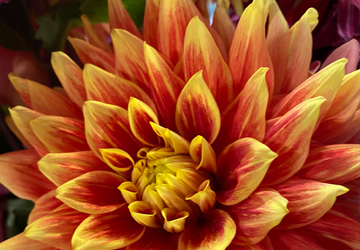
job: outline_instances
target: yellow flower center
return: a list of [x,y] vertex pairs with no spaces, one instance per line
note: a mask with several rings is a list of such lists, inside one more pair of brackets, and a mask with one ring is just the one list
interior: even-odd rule
[[125,200],[129,205],[129,209],[132,216],[139,224],[155,228],[163,228],[169,232],[176,233],[183,231],[188,222],[193,219],[212,208],[215,204],[215,200],[216,194],[212,190],[210,186],[211,175],[205,171],[197,169],[197,165],[188,154],[176,154],[171,147],[159,147],[154,149],[146,148],[142,148],[137,155],[139,159],[135,164],[131,176],[131,181],[122,183],[119,188]]

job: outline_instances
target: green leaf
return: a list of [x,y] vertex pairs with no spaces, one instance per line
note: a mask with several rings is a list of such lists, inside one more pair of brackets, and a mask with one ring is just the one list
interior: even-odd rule
[[6,238],[9,238],[18,234],[24,231],[24,230],[27,225],[27,221],[29,214],[33,208],[34,205],[33,202],[26,200],[14,198],[15,199],[10,199],[6,201],[5,206],[6,211],[8,215],[6,219]]
[[137,26],[137,27],[141,27],[143,23],[144,14],[145,8],[145,4],[146,0],[122,0],[123,3],[130,16],[134,22]]
[[108,13],[107,0],[84,0],[80,7],[81,12],[87,16],[90,20],[93,23],[108,22],[109,20]]

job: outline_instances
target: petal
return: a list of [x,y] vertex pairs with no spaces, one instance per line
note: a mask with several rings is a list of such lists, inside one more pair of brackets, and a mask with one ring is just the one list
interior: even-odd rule
[[82,25],[88,40],[90,44],[94,45],[94,46],[99,48],[110,53],[112,53],[112,49],[108,41],[105,33],[102,33],[96,32],[95,28],[94,28],[89,19],[86,15],[81,15],[81,19]]
[[321,67],[321,69],[338,60],[342,58],[346,58],[350,61],[346,64],[345,69],[345,73],[348,74],[357,69],[357,67],[359,60],[359,42],[355,39],[353,39],[346,43],[345,43],[334,50],[326,59],[323,63]]
[[[24,146],[25,148],[29,149],[33,149],[33,147],[27,140],[20,131],[18,127],[16,125],[13,118],[10,116],[6,116],[5,119],[6,124],[8,127],[12,132],[21,142]],[[43,147],[45,148],[44,145]]]
[[215,100],[205,82],[202,76],[202,72],[200,71],[193,76],[188,82],[180,94],[177,102],[175,118],[177,127],[183,137],[190,140],[199,135],[203,136],[210,144],[216,139],[220,129],[220,112]]
[[34,133],[45,146],[49,152],[53,153],[57,153],[77,151],[82,151],[89,150],[85,137],[84,128],[83,122],[79,120],[55,116],[42,116],[31,120],[30,125]]
[[123,199],[121,193],[117,188],[122,182],[126,181],[125,178],[117,174],[105,171],[93,171],[82,175],[68,182],[57,188],[56,197],[62,201],[67,205],[83,213],[96,214],[101,214],[111,212],[126,204]]
[[107,165],[115,171],[120,174],[125,174],[123,173],[131,168],[132,168],[135,163],[131,156],[126,152],[120,149],[115,148],[113,149],[109,148],[111,149],[100,149],[100,153],[101,153],[103,159]]
[[210,182],[211,181],[207,180],[200,184],[196,193],[192,195],[185,197],[186,200],[190,200],[197,204],[202,212],[202,213],[206,213],[215,206],[216,200],[216,194],[212,189],[210,185]]
[[275,231],[270,234],[270,238],[272,243],[273,244],[275,249],[281,249],[296,250],[307,249],[326,250],[320,246],[315,240],[308,235],[307,234],[303,234],[294,230],[286,230],[284,231]]
[[178,233],[183,231],[185,227],[185,222],[189,215],[189,213],[185,211],[182,211],[178,212],[177,210],[169,208],[165,208],[161,210],[162,214],[163,218],[164,216],[164,223],[163,228],[167,231],[173,233]]
[[267,35],[266,39],[267,45],[271,59],[274,69],[274,73],[275,77],[274,82],[274,95],[278,95],[283,88],[284,80],[285,76],[287,72],[287,67],[289,56],[290,37],[289,28],[288,24],[279,7],[275,0],[270,4],[269,15],[269,23]]
[[217,167],[218,165],[217,184],[217,199],[221,204],[228,205],[234,205],[248,198],[251,194],[258,186],[264,177],[270,164],[278,155],[273,152],[265,145],[251,138],[244,138],[236,141],[224,149],[218,158]]
[[43,176],[37,167],[37,162],[40,158],[36,151],[32,150],[20,150],[22,151],[17,151],[0,155],[0,170],[1,168],[0,183],[2,184],[17,196],[23,199],[28,199],[34,201],[51,190],[55,188],[55,186]]
[[114,46],[115,55],[116,63],[116,72],[124,77],[124,78],[136,83],[144,90],[147,91],[149,90],[148,82],[150,82],[145,62],[143,50],[143,41],[137,37],[128,32],[124,30],[112,30],[111,35]]
[[201,136],[197,136],[191,141],[189,150],[190,155],[194,161],[194,162],[198,164],[197,169],[198,169],[202,168],[215,174],[217,172],[216,159],[216,155],[210,144]]
[[108,0],[108,8],[109,16],[110,30],[117,29],[122,29],[126,30],[140,38],[142,37],[134,22],[132,20],[124,6],[121,0]]
[[130,127],[132,132],[137,139],[146,145],[155,146],[159,145],[159,139],[157,135],[151,127],[150,122],[157,124],[159,123],[157,116],[151,108],[143,102],[131,96],[128,107],[129,119]]
[[359,143],[359,138],[360,126],[359,128],[360,120],[360,109],[354,113],[354,117],[345,124],[341,124],[342,126],[336,131],[337,133],[336,137],[331,138],[331,140],[327,140],[326,143],[329,144],[334,144],[339,143],[337,144],[344,143]]
[[289,57],[285,79],[286,86],[283,86],[283,92],[289,92],[297,87],[302,82],[307,79],[311,61],[312,51],[312,37],[311,32],[314,28],[318,22],[318,15],[317,11],[313,8],[309,8],[304,14],[299,21],[292,26],[290,30]]
[[87,42],[77,38],[71,38],[69,37],[68,39],[71,44],[74,48],[83,65],[88,64],[88,63],[93,64],[111,73],[115,73],[115,59],[114,55],[104,51],[103,50],[92,45],[88,43]]
[[331,145],[319,147],[310,150],[308,157],[304,165],[297,175],[303,178],[308,179],[324,182],[336,184],[341,184],[355,179],[360,177],[360,163],[359,159],[360,155],[360,145],[356,144],[338,144],[336,145]]
[[265,185],[270,185],[279,183],[287,179],[296,173],[302,166],[306,159],[310,145],[311,137],[318,119],[321,104],[325,101],[323,97],[316,97],[300,104],[278,119],[274,119],[274,124],[268,128],[265,137],[264,142],[268,147],[279,155],[279,156],[271,165],[262,184]]
[[100,170],[105,171],[110,171],[109,167],[96,157],[92,151],[84,151],[82,152],[60,153],[50,153],[43,157],[38,163],[39,170],[50,180],[57,186],[60,186],[65,183],[88,172]]
[[312,231],[312,233],[318,234],[327,239],[339,241],[347,245],[352,249],[357,249],[360,244],[360,225],[359,221],[352,218],[344,213],[340,211],[334,210],[332,209],[322,217],[318,220],[311,224],[306,227],[307,229]]
[[347,60],[346,59],[342,59],[335,62],[306,80],[306,81],[301,84],[279,102],[275,106],[272,110],[270,117],[273,118],[283,115],[298,104],[314,97],[321,96],[325,97],[327,100],[322,106],[320,116],[320,121],[330,107],[333,100],[339,88],[344,77],[344,66]]
[[166,125],[170,129],[175,129],[175,116],[176,102],[179,95],[182,89],[185,84],[171,69],[158,53],[155,49],[149,46],[144,43],[144,55],[146,64],[151,81],[149,84],[151,84],[152,94],[153,99],[158,109],[161,123]]
[[236,235],[232,243],[233,244],[244,246],[257,244],[263,240],[271,229],[279,224],[283,218],[288,212],[287,205],[288,201],[275,190],[267,188],[263,188],[254,192],[249,198],[242,202],[233,206],[226,208],[234,220],[237,227]]
[[274,250],[274,247],[273,247],[271,242],[268,236],[264,240],[259,243],[253,245],[247,246],[240,246],[233,244],[232,244],[225,250]]
[[186,228],[180,236],[179,241],[178,248],[179,250],[192,249],[210,249],[225,250],[230,244],[235,235],[236,229],[235,224],[230,215],[226,212],[222,210],[212,210],[196,221],[194,221],[190,224]]
[[182,57],[184,65],[184,69],[186,80],[188,80],[199,71],[203,69],[203,77],[216,101],[221,111],[225,109],[229,105],[233,98],[233,86],[231,73],[218,48],[210,33],[207,29],[205,24],[197,17],[194,17],[188,24],[185,35],[183,56]]
[[11,109],[9,109],[10,114],[16,126],[25,138],[37,152],[40,156],[47,155],[48,151],[44,144],[40,141],[33,131],[30,126],[30,121],[41,116],[43,116],[43,114],[27,108],[19,106],[18,106]]
[[92,101],[87,101],[84,106],[85,132],[87,141],[94,154],[101,158],[99,151],[100,148],[117,148],[122,149],[129,153],[133,157],[135,157],[138,150],[140,149],[141,145],[132,134],[130,128],[128,117],[128,112],[124,109],[113,105]]
[[31,239],[39,241],[61,249],[71,249],[71,239],[73,234],[75,230],[78,226],[88,215],[77,211],[64,205],[59,208],[59,209],[33,222],[26,227],[25,232],[25,236]]
[[25,245],[27,250],[57,250],[52,247],[48,245],[41,242],[32,240],[25,236],[24,233],[21,233],[0,243],[0,247],[1,249],[12,250],[21,250]]
[[266,83],[266,73],[268,72],[268,68],[261,68],[254,73],[248,81],[241,92],[238,98],[239,99],[237,109],[232,116],[233,116],[229,131],[230,134],[227,141],[229,144],[238,139],[246,137],[250,137],[260,141],[264,140],[266,123],[265,118],[266,111],[268,103],[269,92]]
[[138,86],[134,83],[122,78],[112,74],[100,68],[90,64],[86,64],[84,68],[84,78],[87,96],[87,99],[115,105],[126,109],[129,103],[130,97],[135,97],[143,101],[153,108],[156,108],[149,96]]
[[141,249],[156,250],[167,250],[176,249],[177,247],[176,242],[176,238],[173,234],[169,233],[162,229],[160,229],[146,228],[144,235],[139,240],[132,244],[127,247],[127,250],[137,250]]
[[72,240],[72,245],[74,250],[95,249],[116,249],[125,247],[139,240],[142,236],[144,234],[145,228],[134,221],[129,212],[127,207],[123,207],[118,210],[111,213],[96,215],[91,215],[81,223],[74,233]]
[[63,203],[55,197],[56,191],[55,189],[54,189],[45,194],[38,199],[36,201],[34,207],[29,215],[28,220],[28,225],[36,220],[48,215],[48,214],[61,205],[63,205]]
[[244,86],[248,79],[261,67],[267,67],[270,69],[267,75],[266,80],[268,86],[270,98],[272,95],[274,86],[274,74],[271,60],[268,51],[265,38],[265,24],[267,17],[268,7],[268,3],[265,4],[262,0],[258,1],[255,1],[248,6],[242,14],[234,35],[233,41],[230,48],[229,57],[229,64],[232,74],[234,82],[234,92],[236,96]]
[[161,228],[161,227],[156,217],[156,215],[157,211],[150,206],[150,204],[144,201],[133,201],[128,207],[129,210],[132,217],[135,221],[141,225],[150,227],[155,228]]
[[[39,83],[12,75],[9,78],[15,88],[20,90],[26,88],[29,94],[29,98],[31,103],[30,107],[36,111],[43,113],[47,115],[52,115],[63,116],[73,118],[78,118],[82,116],[79,110],[66,96]],[[48,101],[51,100],[51,102]]]
[[70,99],[80,107],[82,107],[83,103],[86,99],[86,95],[82,71],[80,67],[68,56],[64,53],[59,51],[57,52],[53,52],[51,56],[51,63],[54,70],[57,76],[65,90]]
[[145,4],[145,9],[143,27],[143,31],[144,41],[155,48],[157,48],[157,41],[158,27],[159,13],[161,0],[147,0]]
[[284,218],[279,226],[281,228],[291,229],[305,226],[318,220],[332,207],[337,197],[345,193],[350,189],[339,185],[335,185],[297,178],[292,178],[281,184],[274,187],[281,195],[289,201],[288,205],[289,213]]

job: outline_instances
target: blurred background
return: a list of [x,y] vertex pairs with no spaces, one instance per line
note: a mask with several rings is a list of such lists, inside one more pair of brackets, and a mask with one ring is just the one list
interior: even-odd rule
[[[82,37],[87,40],[81,27],[81,15],[87,15],[92,24],[102,25],[108,21],[107,0],[0,0],[0,154],[25,148],[8,128],[4,118],[9,115],[8,108],[20,105],[25,105],[18,96],[8,79],[8,74],[14,72],[21,77],[30,79],[51,87],[55,87],[60,85],[50,65],[51,51],[64,51],[81,65],[67,39],[68,36]],[[337,47],[353,39],[359,40],[360,24],[360,0],[277,0],[278,3],[290,25],[297,21],[310,6],[318,9],[320,22],[313,32],[313,61],[322,61]],[[28,215],[33,206],[32,202],[20,199],[11,194],[7,189],[0,184],[0,242],[23,231],[27,221]],[[121,0],[137,26],[141,29],[144,14],[145,0]],[[251,0],[232,0],[229,12],[235,26],[244,8],[249,4]]]

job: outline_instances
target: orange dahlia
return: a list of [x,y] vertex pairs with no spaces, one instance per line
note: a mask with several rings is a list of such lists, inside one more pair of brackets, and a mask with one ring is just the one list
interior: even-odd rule
[[312,46],[311,32],[317,24],[317,11],[311,8],[290,29],[274,0],[255,0],[244,10],[236,30],[227,14],[228,1],[218,1],[211,27],[207,20],[206,1],[176,0],[147,0],[142,34],[134,25],[120,0],[108,0],[112,45],[108,44],[104,30],[94,29],[84,16],[83,21],[87,39],[68,38],[84,66],[80,67],[63,52],[52,54],[52,65],[64,89],[53,90],[35,82],[10,75],[10,79],[28,107],[11,107],[9,125],[29,149],[0,155],[0,181],[16,195],[36,202],[25,232],[0,244],[1,249],[92,249],[267,249],[359,249],[358,193],[360,172],[358,139],[359,135],[360,70],[345,73],[346,59],[337,60],[317,72],[309,72]]

